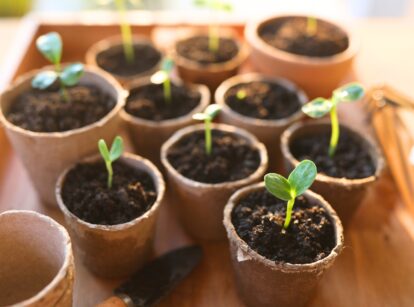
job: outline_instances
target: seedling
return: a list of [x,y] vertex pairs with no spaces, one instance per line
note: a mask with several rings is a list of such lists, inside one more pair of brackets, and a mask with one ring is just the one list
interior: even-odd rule
[[[194,0],[195,5],[203,8],[207,8],[215,12],[224,11],[228,12],[232,11],[233,8],[231,4],[227,2],[220,0]],[[216,53],[219,47],[219,25],[220,24],[216,23],[214,24],[210,24],[209,27],[209,50]]]
[[317,19],[314,17],[309,17],[311,16],[307,17],[307,21],[306,32],[308,36],[312,36],[316,34],[317,30]]
[[236,92],[236,96],[238,100],[244,100],[247,96],[247,94],[245,90],[244,89],[240,89]]
[[123,46],[124,54],[125,58],[128,63],[133,63],[134,61],[135,56],[134,52],[131,27],[126,17],[126,13],[125,0],[115,0],[115,4],[120,16],[120,24]]
[[67,101],[69,101],[69,97],[66,88],[67,87],[76,85],[79,81],[84,72],[84,66],[80,63],[76,63],[68,65],[63,70],[61,69],[62,41],[60,35],[55,32],[51,32],[41,36],[36,41],[36,45],[41,54],[54,65],[54,70],[43,71],[37,74],[33,79],[31,83],[33,88],[41,89],[42,90],[46,89],[50,86],[57,80],[59,80],[61,96]]
[[164,99],[166,103],[170,103],[172,98],[171,89],[171,77],[170,79],[171,72],[174,66],[174,62],[173,61],[170,57],[166,57],[163,61],[161,65],[161,70],[158,71],[151,76],[151,82],[155,84],[163,84],[163,89]]
[[122,138],[120,136],[116,136],[114,140],[110,149],[109,151],[106,143],[105,140],[101,139],[99,140],[98,145],[99,150],[101,155],[105,162],[106,168],[108,172],[108,176],[107,183],[108,189],[112,188],[113,176],[113,172],[112,163],[118,159],[122,154],[124,149],[123,142]]
[[302,111],[309,116],[313,118],[319,118],[324,116],[328,113],[330,113],[331,123],[331,135],[329,149],[329,156],[332,158],[335,154],[339,138],[340,133],[339,128],[339,124],[337,112],[337,107],[339,103],[344,102],[354,102],[360,99],[364,96],[364,89],[361,84],[355,83],[350,83],[339,88],[333,91],[331,98],[327,99],[319,97],[309,102],[302,107]]
[[289,228],[292,212],[296,197],[301,195],[311,186],[315,179],[317,174],[317,169],[315,163],[309,160],[302,160],[290,174],[287,179],[280,174],[270,173],[265,175],[264,180],[267,191],[276,197],[287,202],[287,206],[285,219],[283,227],[285,229]]
[[207,106],[203,113],[197,113],[193,115],[193,119],[197,120],[204,121],[205,127],[205,150],[207,155],[210,155],[212,151],[212,142],[211,127],[211,123],[212,121],[222,108],[218,105],[216,104],[212,104],[208,106]]

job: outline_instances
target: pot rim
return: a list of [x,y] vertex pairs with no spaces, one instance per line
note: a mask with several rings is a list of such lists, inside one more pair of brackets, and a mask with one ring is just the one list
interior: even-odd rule
[[171,147],[184,137],[198,131],[204,131],[204,124],[197,124],[183,128],[175,132],[161,147],[161,162],[166,170],[166,172],[170,174],[180,181],[187,185],[197,189],[209,189],[213,188],[217,189],[224,188],[236,188],[240,186],[245,185],[260,178],[264,173],[268,166],[268,157],[266,148],[254,135],[243,129],[224,124],[212,123],[211,128],[213,130],[219,130],[238,135],[239,136],[245,139],[258,150],[260,158],[260,163],[256,170],[247,177],[245,178],[233,181],[227,181],[219,183],[209,183],[199,182],[186,177],[181,174],[172,166],[167,157],[167,153]]
[[342,224],[337,214],[328,202],[320,195],[308,190],[303,194],[306,198],[314,200],[316,202],[326,210],[334,226],[336,243],[335,247],[331,251],[328,256],[315,262],[303,264],[294,264],[285,262],[273,261],[261,255],[254,250],[241,238],[239,236],[232,222],[231,217],[232,212],[238,201],[247,194],[254,191],[265,189],[264,181],[241,188],[233,193],[226,205],[224,209],[224,217],[223,222],[226,229],[229,240],[235,240],[239,249],[252,259],[261,263],[273,270],[278,270],[285,273],[308,272],[312,272],[317,271],[324,267],[328,267],[332,265],[335,258],[339,255],[343,248],[344,241],[343,228]]
[[151,215],[153,215],[160,206],[164,197],[166,187],[164,180],[160,172],[152,162],[140,156],[129,153],[123,153],[119,161],[127,162],[131,160],[139,163],[140,165],[136,167],[133,167],[144,171],[151,176],[157,191],[157,197],[150,209],[146,211],[141,215],[132,220],[125,223],[113,225],[107,225],[95,224],[87,222],[78,217],[68,209],[63,200],[61,192],[67,175],[77,164],[90,163],[95,162],[101,159],[101,155],[97,154],[87,157],[65,169],[58,178],[55,188],[55,193],[58,205],[63,214],[85,227],[91,229],[98,231],[111,232],[115,232],[125,230],[132,227],[141,221],[147,218]]

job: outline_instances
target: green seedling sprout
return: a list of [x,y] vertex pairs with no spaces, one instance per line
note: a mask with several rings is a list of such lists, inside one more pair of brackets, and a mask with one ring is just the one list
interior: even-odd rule
[[84,66],[80,63],[76,63],[68,65],[62,70],[61,66],[62,46],[62,41],[60,35],[54,31],[36,38],[36,47],[44,57],[54,65],[54,70],[49,70],[40,72],[33,78],[31,83],[33,88],[41,89],[42,90],[46,89],[50,86],[57,80],[59,80],[61,94],[65,101],[69,101],[69,97],[66,88],[67,87],[76,85],[79,81],[84,72]]
[[134,61],[135,56],[134,52],[132,36],[132,32],[130,24],[128,22],[126,15],[126,11],[125,0],[115,0],[115,4],[120,16],[120,23],[121,31],[123,46],[124,54],[125,58],[128,63],[133,63]]
[[113,172],[112,163],[118,159],[122,154],[124,149],[123,142],[122,138],[120,136],[116,136],[114,140],[110,149],[111,150],[109,150],[105,141],[105,140],[101,139],[99,140],[98,145],[99,150],[101,155],[104,160],[108,173],[108,177],[107,182],[108,189],[112,189],[113,177]]
[[355,83],[350,83],[339,88],[333,91],[331,98],[327,99],[319,97],[309,102],[302,107],[302,111],[309,116],[313,118],[319,118],[324,116],[328,113],[330,113],[331,125],[331,135],[328,155],[332,158],[335,154],[340,134],[339,128],[339,124],[337,112],[337,107],[339,103],[344,102],[354,102],[360,99],[364,96],[364,89],[361,84]]
[[267,191],[276,197],[287,202],[286,216],[283,227],[285,230],[289,227],[291,219],[293,207],[295,202],[296,197],[301,195],[311,186],[315,179],[317,174],[317,169],[315,164],[309,160],[302,160],[290,174],[288,178],[286,178],[279,174],[271,173],[265,175],[264,180]]
[[316,34],[317,30],[317,19],[314,17],[310,17],[310,15],[307,19],[306,32],[308,36],[312,36]]
[[218,105],[216,104],[212,104],[208,106],[207,106],[203,113],[197,113],[193,115],[193,119],[197,120],[204,121],[205,127],[205,150],[207,155],[210,155],[212,151],[212,142],[211,123],[212,121],[222,108]]
[[170,103],[172,98],[171,89],[171,77],[170,79],[171,72],[174,66],[174,62],[173,61],[170,57],[166,57],[163,61],[161,65],[161,70],[158,71],[151,76],[151,82],[155,84],[163,84],[163,89],[164,99],[166,103]]
[[247,96],[247,94],[245,90],[244,89],[240,89],[236,92],[236,96],[238,100],[244,100]]

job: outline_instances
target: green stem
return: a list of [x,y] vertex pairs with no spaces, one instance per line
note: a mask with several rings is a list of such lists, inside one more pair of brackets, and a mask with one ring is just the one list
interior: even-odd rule
[[107,182],[108,189],[111,189],[112,188],[113,174],[112,163],[109,161],[107,161],[105,162],[108,173],[108,177]]
[[132,31],[130,26],[126,18],[126,16],[125,12],[126,12],[124,0],[115,0],[116,5],[118,10],[120,14],[120,22],[121,32],[123,44],[124,54],[126,59],[128,63],[133,63],[135,55],[134,54],[133,44],[132,37]]
[[212,150],[212,144],[211,127],[211,119],[206,119],[205,122],[205,148],[207,155],[210,155]]
[[312,17],[307,17],[307,24],[306,31],[308,35],[308,36],[312,36],[316,34],[317,30],[317,22],[316,18]]
[[209,29],[209,50],[215,53],[218,50],[219,46],[219,32],[218,25],[214,25],[210,24]]
[[330,112],[331,124],[331,136],[329,150],[329,156],[332,158],[335,154],[339,138],[340,133],[339,130],[339,123],[337,113],[337,105],[333,106]]
[[292,199],[289,200],[287,204],[286,215],[283,228],[286,229],[289,227],[291,219],[292,211],[294,205],[295,199],[293,196]]
[[163,83],[163,87],[164,97],[166,103],[170,103],[171,101],[171,83],[169,77],[167,77]]
[[68,92],[66,88],[62,82],[60,80],[60,91],[61,95],[65,101],[65,102],[69,102],[70,100]]

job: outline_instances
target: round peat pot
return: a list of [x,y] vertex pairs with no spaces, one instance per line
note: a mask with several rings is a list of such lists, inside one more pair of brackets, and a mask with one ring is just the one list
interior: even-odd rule
[[273,16],[268,18],[248,23],[245,29],[245,34],[246,40],[251,49],[251,60],[253,64],[259,71],[271,76],[275,76],[287,78],[305,90],[306,93],[312,98],[319,96],[324,97],[329,97],[332,92],[349,73],[358,48],[355,35],[338,25],[326,20],[317,18],[318,28],[322,25],[334,28],[337,32],[342,33],[347,37],[348,43],[346,49],[336,54],[328,56],[313,56],[297,54],[279,49],[267,43],[261,35],[262,31],[270,25],[282,25],[288,21],[295,19],[302,19],[302,22],[306,22],[307,16]]
[[[289,125],[303,117],[301,106],[308,101],[306,94],[289,81],[281,78],[273,78],[254,73],[248,73],[235,76],[223,82],[217,89],[215,93],[215,101],[223,107],[219,115],[222,122],[245,129],[253,134],[262,142],[266,145],[269,157],[269,165],[271,170],[277,170],[282,163],[280,148],[280,135]],[[275,88],[286,92],[283,97],[290,99],[295,99],[297,103],[297,109],[285,117],[278,119],[266,119],[248,116],[240,113],[232,108],[228,103],[229,90],[233,90],[237,95],[236,87],[246,85],[247,89],[251,83],[259,83],[279,86]],[[274,101],[270,91],[265,98],[267,105],[279,103],[287,109],[289,101]],[[251,91],[252,99],[256,100],[264,92]],[[263,91],[262,87],[256,91]],[[276,109],[275,105],[270,107]],[[241,100],[244,105],[245,101]],[[255,107],[252,102],[252,107]],[[251,109],[248,113],[251,114]]]
[[221,124],[212,124],[212,130],[215,130],[235,135],[245,141],[258,151],[260,161],[258,167],[249,175],[245,178],[233,181],[229,181],[218,183],[204,183],[193,180],[182,175],[171,163],[168,158],[168,154],[173,147],[184,138],[195,133],[204,133],[204,124],[200,124],[181,129],[171,136],[163,145],[161,149],[161,161],[167,173],[169,187],[174,196],[174,203],[179,214],[182,224],[190,235],[197,239],[204,240],[220,240],[225,238],[225,231],[222,224],[223,214],[223,209],[230,195],[236,190],[242,187],[258,181],[262,179],[268,166],[268,158],[265,146],[261,143],[252,135],[245,130],[230,126]]
[[[135,52],[135,61],[145,61],[143,67],[135,67],[134,64],[127,63],[124,57],[124,50],[121,36],[115,36],[100,41],[91,46],[87,51],[86,56],[86,63],[100,68],[106,71],[116,78],[122,85],[126,85],[130,82],[140,77],[150,76],[158,70],[159,70],[162,59],[162,53],[157,49],[155,47],[149,39],[143,36],[133,36],[133,45]],[[131,70],[120,71],[121,68],[125,69],[126,66],[130,66]],[[151,58],[146,58],[150,52],[151,54]],[[118,63],[118,67],[113,64]]]
[[31,80],[39,71],[33,71],[21,77],[0,96],[0,120],[4,126],[7,135],[15,151],[23,163],[42,202],[52,206],[56,206],[55,189],[56,180],[64,169],[82,158],[96,152],[98,139],[103,138],[108,142],[117,134],[120,122],[119,111],[123,108],[127,93],[113,77],[101,70],[94,67],[85,67],[85,72],[79,84],[95,86],[114,99],[116,105],[104,117],[93,123],[80,128],[61,132],[36,132],[21,128],[8,120],[7,115],[15,100],[22,94],[31,89]]
[[[203,111],[210,102],[210,93],[208,88],[204,85],[188,84],[184,84],[179,81],[172,80],[172,83],[178,86],[184,86],[191,91],[198,92],[200,96],[199,103],[187,114],[174,118],[157,121],[138,117],[131,114],[126,110],[126,107],[121,110],[121,117],[127,126],[130,138],[133,142],[138,153],[154,162],[157,166],[161,166],[160,157],[160,150],[162,145],[174,132],[195,122],[192,118],[193,114]],[[129,84],[130,92],[130,97],[137,90],[143,87],[151,85],[150,78],[142,78]],[[169,103],[174,104],[174,100]]]
[[57,306],[68,307],[72,306],[72,298],[74,275],[74,264],[71,243],[66,229],[50,218],[34,211],[20,211],[12,210],[0,214],[0,301],[1,306],[34,306],[38,307],[49,306]]
[[[341,124],[340,131],[341,135],[346,134],[355,142],[361,146],[361,151],[366,151],[371,159],[375,170],[371,176],[355,179],[333,177],[318,172],[317,176],[311,188],[312,190],[321,195],[329,202],[336,211],[341,219],[343,225],[346,228],[360,205],[369,187],[378,179],[382,172],[384,167],[384,160],[377,146],[359,133],[347,126]],[[298,123],[293,125],[282,134],[281,141],[281,148],[287,170],[289,171],[296,167],[299,162],[292,153],[291,147],[294,142],[299,138],[310,136],[317,136],[325,133],[330,135],[331,127],[330,123],[322,121],[315,123]],[[325,149],[328,151],[328,144]]]
[[[139,269],[148,259],[152,253],[156,222],[161,204],[164,198],[165,184],[161,174],[155,166],[150,161],[135,155],[125,153],[119,160],[134,169],[140,170],[146,173],[150,176],[154,183],[157,195],[155,200],[150,209],[140,216],[128,222],[114,225],[102,225],[89,223],[79,218],[72,213],[65,204],[62,195],[67,175],[75,166],[69,168],[62,173],[58,180],[56,187],[56,195],[59,207],[63,213],[74,243],[78,255],[82,262],[95,274],[100,276],[112,278],[117,277],[124,277],[130,275]],[[100,161],[101,156],[93,156],[84,160],[83,163],[91,163]]]
[[229,200],[224,210],[224,224],[230,244],[230,250],[238,291],[242,299],[247,306],[262,307],[297,307],[304,306],[310,298],[316,287],[318,282],[325,270],[331,266],[343,248],[343,229],[340,221],[332,207],[320,196],[310,191],[308,191],[303,194],[307,201],[314,205],[317,205],[324,208],[333,224],[335,240],[335,246],[328,255],[320,260],[309,263],[301,264],[293,264],[285,262],[273,261],[261,255],[251,248],[244,240],[240,238],[232,221],[232,212],[238,205],[240,200],[251,193],[265,190],[264,183],[258,183],[241,189],[234,193]]

